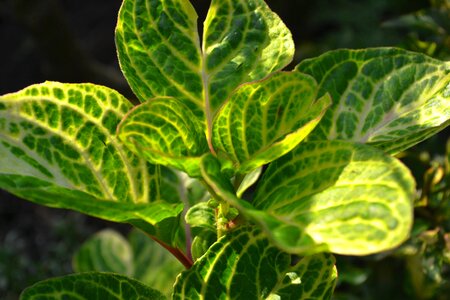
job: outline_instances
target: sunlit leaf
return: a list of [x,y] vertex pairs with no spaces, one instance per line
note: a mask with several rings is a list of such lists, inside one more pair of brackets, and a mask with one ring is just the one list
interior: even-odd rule
[[36,284],[24,290],[20,297],[20,300],[66,300],[70,299],[83,300],[152,300],[167,299],[161,293],[133,279],[121,275],[110,273],[89,272],[91,273],[85,273],[75,274],[54,278],[36,283]]
[[189,108],[203,121],[207,120],[209,131],[214,114],[235,88],[243,83],[263,78],[287,65],[292,59],[294,52],[294,44],[290,32],[275,13],[274,14],[263,0],[213,0],[204,23],[202,49],[197,26],[197,15],[189,0],[125,0],[122,5],[116,29],[116,42],[121,67],[133,90],[142,102],[158,96],[169,96],[177,98]]
[[275,243],[287,252],[296,253],[312,253],[325,250],[340,254],[365,255],[389,249],[397,246],[407,238],[411,227],[414,191],[414,181],[408,169],[395,159],[372,147],[340,141],[304,142],[293,151],[271,164],[258,184],[256,194],[251,204],[236,197],[230,182],[220,173],[220,164],[211,156],[204,157],[202,173],[206,181],[218,196],[240,209],[241,213],[260,224]]
[[150,227],[167,218],[174,218],[180,213],[182,208],[178,203],[170,204],[160,200],[159,185],[159,168],[134,155],[122,144],[115,137],[116,126],[127,111],[131,109],[131,105],[123,96],[108,88],[91,84],[64,84],[53,82],[47,82],[43,84],[34,85],[16,93],[0,96],[0,187],[20,197],[48,206],[73,209],[90,215],[117,222],[136,222],[140,220]]
[[208,148],[205,136],[201,124],[189,109],[181,102],[169,97],[159,97],[146,102],[133,109],[120,124],[118,130],[119,138],[135,153],[145,158],[151,163],[160,164],[177,168],[186,172],[193,177],[199,176],[198,166],[201,155],[207,152]]
[[265,80],[241,86],[230,98],[219,112],[213,124],[213,145],[220,158],[221,154],[233,162],[232,169],[237,172],[244,174],[272,161],[290,151],[308,135],[319,122],[330,102],[330,98],[325,96],[316,101],[317,91],[317,86],[313,78],[296,72],[280,72]]
[[323,139],[340,139],[371,144],[390,153],[396,153],[406,149],[435,134],[447,126],[450,118],[450,63],[436,60],[420,54],[392,48],[376,48],[364,50],[339,50],[329,52],[319,57],[306,60],[299,64],[296,69],[314,77],[320,85],[321,90],[319,94],[329,93],[333,101],[333,105],[324,116],[323,120],[308,138]]

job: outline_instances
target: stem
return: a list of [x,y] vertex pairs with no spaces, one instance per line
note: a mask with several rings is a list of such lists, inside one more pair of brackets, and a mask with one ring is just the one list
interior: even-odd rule
[[176,248],[174,248],[168,245],[155,237],[148,234],[146,235],[148,236],[159,244],[166,249],[179,261],[187,268],[185,269],[189,269],[192,267],[193,263],[192,259],[191,259],[184,254],[180,249]]

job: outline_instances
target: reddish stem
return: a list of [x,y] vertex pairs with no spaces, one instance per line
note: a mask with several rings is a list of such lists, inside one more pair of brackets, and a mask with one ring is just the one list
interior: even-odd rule
[[193,263],[193,261],[184,254],[180,249],[176,248],[174,248],[168,245],[155,237],[150,235],[147,235],[151,238],[158,243],[163,247],[166,249],[185,266],[186,269],[190,269],[192,267]]

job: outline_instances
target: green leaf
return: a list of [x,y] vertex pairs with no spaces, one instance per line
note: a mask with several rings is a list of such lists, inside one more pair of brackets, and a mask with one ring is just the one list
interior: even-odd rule
[[259,231],[244,227],[221,238],[196,262],[192,268],[182,273],[177,279],[174,289],[173,299],[260,299],[267,296],[280,278],[284,277],[285,271],[289,268],[290,256],[281,252],[268,241]]
[[131,104],[122,96],[113,90],[92,84],[64,84],[53,82],[47,82],[42,84],[34,85],[16,93],[8,94],[0,97],[1,110],[0,111],[0,187],[22,198],[47,206],[73,209],[94,216],[116,222],[136,222],[141,221],[151,227],[165,219],[177,217],[183,208],[179,203],[169,204],[159,198],[159,168],[134,155],[122,144],[115,137],[116,126],[127,111],[131,108]]
[[365,50],[339,50],[329,52],[319,57],[306,60],[299,64],[296,69],[314,77],[320,86],[319,96],[329,92],[333,101],[333,105],[324,116],[323,120],[308,138],[315,139],[341,139],[364,143],[368,143],[393,154],[406,149],[435,134],[447,126],[450,118],[450,63],[436,60],[420,54],[392,48],[374,48]]
[[183,272],[177,279],[174,289],[173,299],[272,299],[276,295],[284,296],[292,292],[287,299],[322,299],[329,299],[333,291],[336,278],[336,273],[333,256],[329,254],[321,254],[311,257],[304,257],[297,265],[291,266],[291,256],[282,252],[272,244],[259,229],[250,227],[243,227],[231,232],[221,238],[196,262],[192,268]]
[[189,109],[181,102],[169,97],[158,97],[144,103],[132,110],[120,124],[118,128],[118,133],[119,139],[123,141],[127,147],[140,156],[146,158],[149,162],[174,167],[187,173],[192,177],[199,176],[198,164],[201,155],[208,151],[208,147],[201,123],[197,119]]
[[414,181],[408,169],[397,160],[372,147],[341,141],[324,141],[322,142],[306,142],[270,165],[258,185],[252,204],[237,198],[234,193],[230,182],[226,180],[220,172],[220,164],[211,156],[205,156],[202,165],[202,173],[206,181],[218,197],[237,207],[244,215],[260,224],[272,240],[282,249],[288,252],[298,254],[325,251],[350,255],[365,255],[390,249],[397,246],[407,238],[411,229],[414,192]]
[[132,277],[134,273],[133,254],[132,250],[127,240],[122,235],[115,231],[110,229],[106,229],[97,233],[83,244],[76,252],[73,257],[72,262],[73,270],[78,273],[91,271],[108,272],[117,273]]
[[187,212],[185,217],[186,223],[193,227],[199,227],[207,229],[214,232],[216,231],[215,221],[215,210],[209,206],[207,202],[200,202],[191,207]]
[[263,0],[212,0],[204,25],[203,44],[203,53],[205,57],[204,69],[210,100],[211,108],[214,113],[222,104],[236,87],[243,83],[262,79],[270,74],[283,68],[292,60],[295,48],[290,31],[281,20],[267,5]]
[[111,300],[150,300],[167,299],[161,293],[133,279],[121,275],[110,273],[105,273],[91,272],[87,273],[75,274],[54,278],[36,283],[36,284],[24,290],[20,297],[20,300],[39,300],[43,299],[50,300],[102,300],[106,299]]
[[229,168],[239,173],[244,174],[249,172],[280,157],[294,148],[314,129],[330,104],[330,98],[325,96],[316,101],[317,93],[317,86],[313,78],[297,72],[280,72],[265,80],[241,86],[230,98],[218,113],[213,125],[213,145],[219,157],[224,156],[232,161],[233,165]]
[[236,87],[243,83],[263,78],[287,65],[292,59],[294,52],[294,45],[291,34],[276,14],[272,12],[263,0],[213,0],[204,24],[202,48],[198,34],[197,15],[190,2],[185,0],[125,0],[120,10],[116,31],[116,42],[121,68],[128,82],[139,99],[143,101],[159,96],[169,96],[177,98],[193,111],[203,122],[206,118],[209,138],[213,117],[218,109]]
[[236,192],[237,197],[242,197],[243,194],[254,184],[255,184],[260,177],[261,176],[263,167],[259,167],[254,170],[246,175],[244,177]]
[[79,273],[92,271],[120,273],[136,279],[168,296],[172,293],[172,287],[178,273],[183,270],[183,266],[165,249],[140,231],[136,230],[131,231],[127,241],[120,233],[110,229],[106,229],[96,234],[82,245],[78,251],[74,254],[73,261],[73,265],[74,271]]
[[189,1],[183,0],[159,1],[141,0],[125,0],[122,4],[116,29],[116,44],[120,65],[125,77],[139,100],[143,102],[158,96],[171,96],[179,99],[198,116],[203,116],[203,87],[201,73],[201,57],[197,25],[197,14]]
[[282,281],[280,281],[268,299],[302,299],[306,300],[311,299],[317,299],[326,300],[331,299],[337,280],[337,271],[335,265],[335,259],[332,254],[323,253],[302,258],[299,263],[291,268]]

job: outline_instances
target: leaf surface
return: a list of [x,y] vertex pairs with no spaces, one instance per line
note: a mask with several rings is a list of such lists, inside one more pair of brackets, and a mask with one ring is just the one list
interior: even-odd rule
[[[333,276],[334,260],[331,255],[316,258],[314,265],[306,260],[299,263],[292,269],[290,255],[282,252],[272,244],[259,229],[248,227],[243,227],[227,234],[217,241],[194,265],[191,269],[185,271],[179,276],[175,285],[173,299],[270,299],[271,293],[283,293],[293,287],[286,281],[285,276],[294,276],[293,272],[298,276],[314,274],[319,276],[315,277],[297,279],[295,283],[297,288],[294,295],[295,299],[308,299],[296,297],[300,295],[315,291],[319,294],[318,290],[329,289],[333,290],[334,281],[329,285],[325,283]],[[308,285],[303,286],[303,280]],[[328,276],[324,274],[328,272]]]
[[54,300],[65,300],[69,299],[84,300],[102,300],[106,299],[113,300],[160,300],[167,299],[161,293],[135,280],[118,274],[108,273],[91,272],[89,273],[73,274],[61,277],[54,278],[36,283],[36,284],[24,290],[20,297],[20,300],[37,300],[41,299]]
[[340,141],[325,141],[321,142],[306,142],[271,164],[258,184],[256,194],[251,204],[236,197],[230,182],[220,173],[220,164],[211,156],[204,157],[202,169],[205,180],[218,196],[238,208],[244,215],[260,224],[275,243],[285,251],[298,254],[325,251],[350,255],[364,255],[386,250],[396,247],[407,238],[411,229],[414,192],[414,181],[408,169],[395,159],[372,147]]
[[149,162],[173,167],[186,172],[193,177],[200,176],[198,168],[200,156],[208,151],[208,145],[201,124],[191,111],[181,102],[173,98],[165,97],[158,97],[144,103],[132,110],[120,124],[118,130],[119,139],[123,141],[128,148],[141,157],[146,158]]
[[197,15],[189,0],[125,0],[121,8],[116,29],[116,42],[120,64],[126,78],[135,93],[142,102],[158,96],[172,96],[183,102],[208,128],[207,133],[210,139],[212,120],[216,112],[236,87],[243,83],[263,78],[287,65],[292,59],[294,52],[294,45],[291,34],[279,18],[267,5],[263,0],[238,1],[224,0],[213,0],[204,23],[202,47],[197,27]]
[[132,222],[140,220],[153,226],[165,219],[175,217],[183,210],[179,203],[170,204],[160,199],[159,184],[160,179],[159,168],[132,154],[115,136],[116,127],[120,120],[132,105],[122,96],[111,89],[91,84],[65,84],[53,82],[47,82],[42,84],[34,85],[16,93],[0,96],[0,187],[20,197],[48,206],[73,209],[90,215],[117,222]]
[[272,161],[290,151],[308,135],[319,122],[330,103],[330,99],[327,95],[316,101],[318,89],[314,79],[310,77],[297,72],[280,72],[264,80],[244,85],[238,88],[219,112],[213,124],[213,146],[219,156],[223,155],[234,163],[229,168],[239,173],[244,174]]
[[300,300],[317,299],[326,300],[331,299],[337,280],[337,270],[335,266],[335,259],[333,255],[326,253],[322,253],[304,257],[294,266],[290,270],[274,289],[268,299],[302,299]]
[[342,50],[332,51],[316,58],[305,60],[297,66],[296,70],[313,76],[320,86],[319,96],[329,92],[334,103],[326,113],[323,120],[309,138],[314,139],[340,139],[371,144],[393,154],[402,151],[437,133],[449,124],[450,114],[450,64],[433,59],[421,54],[393,48],[375,48],[363,50]]

